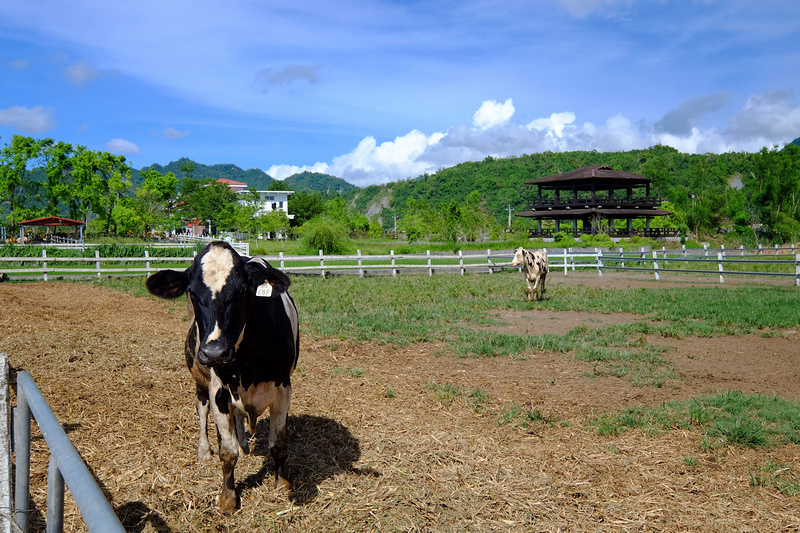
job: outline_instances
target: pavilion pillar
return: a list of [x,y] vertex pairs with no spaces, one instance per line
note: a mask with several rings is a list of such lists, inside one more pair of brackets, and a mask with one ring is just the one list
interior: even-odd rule
[[646,220],[646,235],[649,236],[650,236],[650,221],[651,217],[647,215]]
[[560,219],[556,218],[555,221],[555,229],[556,233],[560,232]]
[[627,220],[628,234],[632,236],[633,232],[632,225],[632,218],[628,216]]
[[538,233],[541,237],[542,233],[542,220],[540,217],[538,220]]

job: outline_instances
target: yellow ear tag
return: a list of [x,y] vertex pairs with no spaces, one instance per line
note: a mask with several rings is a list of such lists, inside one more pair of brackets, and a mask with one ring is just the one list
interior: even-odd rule
[[256,296],[263,297],[271,297],[273,288],[269,282],[266,282],[261,285],[257,287]]

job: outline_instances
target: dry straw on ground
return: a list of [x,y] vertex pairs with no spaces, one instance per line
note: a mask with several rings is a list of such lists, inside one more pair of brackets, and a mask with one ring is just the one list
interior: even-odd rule
[[[388,346],[303,337],[300,368],[294,377],[294,395],[290,418],[290,466],[295,486],[291,495],[271,490],[271,464],[264,446],[267,423],[262,421],[253,440],[253,454],[240,460],[237,471],[242,507],[230,516],[220,516],[213,507],[221,476],[218,461],[196,463],[197,422],[193,404],[193,385],[182,360],[183,304],[133,297],[90,286],[56,283],[0,284],[4,332],[0,344],[15,369],[30,371],[129,531],[773,531],[800,530],[797,499],[769,486],[750,486],[751,475],[767,464],[797,466],[800,448],[790,445],[764,450],[725,448],[704,452],[698,432],[677,430],[650,437],[634,430],[615,437],[601,437],[584,424],[596,414],[623,407],[686,398],[715,389],[773,393],[800,401],[796,340],[780,336],[768,338],[753,335],[698,342],[664,339],[676,347],[666,353],[683,380],[663,389],[636,388],[617,378],[586,377],[587,366],[563,354],[537,353],[526,359],[458,359],[443,345]],[[44,511],[47,453],[41,437],[33,441],[34,525],[40,528]],[[527,324],[583,320],[591,327],[593,318],[529,310]],[[539,412],[544,421],[497,423],[512,408]],[[66,531],[84,531],[77,510],[67,497]],[[471,402],[468,393],[445,398],[436,393],[445,387],[464,392],[480,390],[483,398]],[[551,283],[568,283],[567,278],[554,277]]]

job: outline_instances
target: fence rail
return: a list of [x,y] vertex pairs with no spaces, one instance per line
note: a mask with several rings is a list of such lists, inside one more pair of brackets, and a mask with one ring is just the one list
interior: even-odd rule
[[[46,529],[47,533],[63,531],[65,484],[68,488],[90,533],[124,533],[124,528],[107,500],[28,372],[21,372],[16,376],[17,390],[17,404],[14,415],[13,445],[16,455],[14,497],[14,522],[19,531],[29,531],[30,494],[31,418],[35,419],[51,453],[48,466],[46,508]],[[4,389],[8,389],[7,371],[0,380]],[[6,354],[0,354],[4,369],[7,370]]]
[[[718,274],[722,284],[726,274],[737,275],[794,277],[796,285],[800,286],[800,254],[794,253],[796,249],[742,249],[728,250],[692,249],[653,250],[643,247],[637,252],[609,251],[601,248],[565,249],[547,249],[551,271],[563,271],[565,275],[577,269],[596,269],[599,276],[609,270],[651,272],[657,280],[664,272],[707,274]],[[397,275],[411,273],[433,275],[437,273],[492,273],[514,268],[510,264],[514,250],[489,250],[477,252],[428,252],[424,254],[399,254],[363,255],[359,252],[355,255],[324,255],[321,250],[317,256],[280,254],[264,257],[273,265],[291,273],[326,276],[331,275]],[[12,280],[41,279],[48,282],[50,276],[69,278],[148,275],[165,268],[186,269],[194,257],[151,257],[146,250],[144,257],[100,257],[97,250],[94,258],[48,257],[44,249],[41,257],[0,257],[0,275]],[[696,264],[699,268],[689,268],[689,264]]]

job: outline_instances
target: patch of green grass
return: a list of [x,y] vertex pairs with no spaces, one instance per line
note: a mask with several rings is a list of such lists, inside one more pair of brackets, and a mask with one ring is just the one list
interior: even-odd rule
[[451,383],[439,384],[429,382],[425,387],[433,393],[437,401],[445,407],[449,408],[457,398],[463,398],[465,405],[476,413],[481,413],[485,411],[485,407],[490,401],[489,395],[479,389],[462,390],[457,386]]
[[557,419],[543,415],[539,409],[532,410],[524,406],[512,406],[506,410],[496,419],[497,425],[504,426],[514,422],[516,426],[527,430],[532,424],[542,424],[553,425],[557,423]]
[[356,378],[360,377],[364,375],[365,371],[358,369],[347,369],[339,367],[333,367],[331,370],[332,377],[335,377],[343,375],[349,377]]
[[771,487],[788,496],[794,496],[800,493],[800,478],[795,474],[792,466],[790,465],[776,463],[774,459],[770,459],[767,463],[762,466],[756,466],[755,470],[750,473],[750,484],[752,488],[763,487]]
[[638,429],[647,433],[657,433],[672,429],[700,429],[703,434],[703,447],[707,449],[728,445],[743,447],[766,447],[788,443],[800,444],[800,403],[775,396],[745,394],[739,391],[728,391],[720,394],[695,398],[687,401],[666,403],[655,406],[630,408],[615,414],[604,415],[590,422],[599,435],[617,435],[629,429]]

